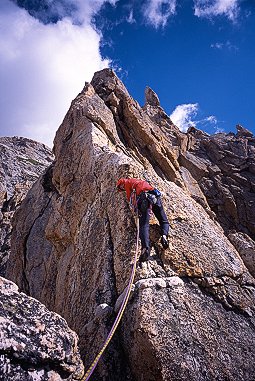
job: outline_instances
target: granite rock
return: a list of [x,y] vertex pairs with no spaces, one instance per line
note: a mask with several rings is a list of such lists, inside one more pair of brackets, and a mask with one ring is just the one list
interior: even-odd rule
[[31,381],[35,380],[42,381],[72,381],[79,380],[83,372],[83,365],[79,354],[77,342],[77,335],[67,327],[67,323],[57,314],[49,311],[38,301],[22,293],[18,292],[18,287],[12,282],[0,277],[0,374],[0,381]]
[[9,257],[12,226],[12,218],[14,213],[21,203],[27,192],[35,181],[45,170],[49,166],[53,160],[53,156],[51,150],[43,144],[34,141],[26,138],[18,137],[0,137],[0,275],[4,275],[7,261]]
[[[117,193],[115,185],[118,178],[127,176],[142,178],[150,182],[162,192],[162,200],[171,224],[169,249],[163,250],[160,244],[160,231],[157,221],[152,216],[150,234],[152,246],[151,257],[136,271],[135,286],[121,325],[99,363],[92,379],[106,381],[132,380],[161,381],[181,380],[202,381],[226,380],[251,381],[254,376],[255,335],[254,322],[255,281],[238,252],[238,245],[227,237],[228,225],[214,202],[218,191],[224,193],[223,207],[236,218],[236,229],[241,217],[240,202],[224,183],[225,177],[234,179],[234,175],[246,177],[244,167],[252,165],[252,138],[221,135],[211,137],[197,130],[181,133],[158,104],[140,106],[128,93],[123,84],[109,68],[97,73],[73,102],[56,135],[54,149],[56,160],[46,176],[39,178],[28,193],[14,217],[11,264],[6,274],[17,283],[21,289],[64,317],[80,337],[80,347],[87,368],[101,348],[114,320],[116,303],[127,286],[135,250],[136,226],[125,195]],[[254,197],[245,191],[238,199],[252,201]],[[248,231],[248,221],[242,221]],[[223,169],[224,165],[229,166],[226,173]],[[239,168],[236,174],[232,165]],[[243,152],[241,158],[235,152]]]

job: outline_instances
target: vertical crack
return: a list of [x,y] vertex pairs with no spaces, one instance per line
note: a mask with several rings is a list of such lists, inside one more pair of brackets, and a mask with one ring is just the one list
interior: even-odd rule
[[114,246],[111,228],[109,215],[107,213],[106,218],[107,233],[108,239],[108,244],[110,251],[111,255],[109,257],[109,263],[111,270],[110,282],[112,285],[112,301],[114,301],[115,300],[117,296],[117,292],[116,279],[114,268]]

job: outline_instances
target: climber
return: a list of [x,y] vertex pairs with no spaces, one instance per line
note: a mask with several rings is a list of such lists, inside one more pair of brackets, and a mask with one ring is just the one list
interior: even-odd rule
[[152,210],[159,222],[161,229],[161,244],[165,250],[169,247],[168,239],[169,223],[161,201],[161,193],[147,182],[146,181],[134,178],[120,178],[117,183],[117,187],[118,191],[126,191],[127,198],[132,207],[138,209],[139,223],[139,236],[141,240],[142,250],[139,262],[143,262],[149,259],[150,253],[149,226],[150,215]]

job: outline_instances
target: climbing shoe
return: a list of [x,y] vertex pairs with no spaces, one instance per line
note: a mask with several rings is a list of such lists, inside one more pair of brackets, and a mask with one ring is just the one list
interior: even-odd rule
[[170,248],[169,247],[169,243],[166,235],[162,235],[161,239],[161,243],[164,249]]
[[144,248],[144,250],[143,248],[139,259],[139,263],[141,263],[147,261],[150,255],[150,249],[146,248]]

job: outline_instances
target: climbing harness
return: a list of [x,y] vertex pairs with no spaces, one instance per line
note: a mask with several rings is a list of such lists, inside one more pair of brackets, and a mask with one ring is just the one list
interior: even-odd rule
[[145,191],[141,192],[137,199],[136,204],[137,202],[137,208],[139,212],[144,213],[149,209],[149,212],[151,215],[152,211],[152,206],[156,204],[161,195],[160,190],[159,192],[156,188],[150,191]]
[[138,257],[138,253],[139,233],[139,220],[137,216],[136,217],[137,234],[136,241],[136,247],[134,261],[132,271],[130,277],[129,283],[126,289],[124,297],[120,308],[118,312],[117,316],[109,333],[102,348],[87,371],[85,375],[81,378],[81,381],[88,381],[90,377],[95,369],[102,355],[112,338],[120,322],[126,307],[131,291],[136,269],[136,265]]

